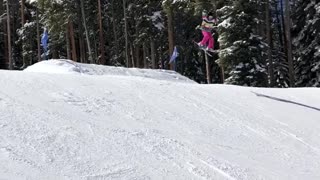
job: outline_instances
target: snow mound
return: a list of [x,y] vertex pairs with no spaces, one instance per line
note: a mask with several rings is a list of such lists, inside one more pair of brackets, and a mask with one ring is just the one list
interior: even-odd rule
[[130,76],[146,78],[160,80],[173,81],[178,82],[191,83],[195,83],[195,82],[173,71],[163,70],[140,69],[132,68],[131,69],[119,67],[104,66],[100,65],[78,63],[70,60],[57,59],[55,60],[44,61],[34,64],[23,71],[30,72],[44,73],[65,74],[70,74],[93,75],[99,75]]
[[[147,79],[140,70],[77,64],[72,62],[55,60],[42,62],[28,69],[27,71],[43,70],[70,74],[66,75],[54,75],[50,73],[37,73],[6,71],[0,71],[0,179],[61,180],[154,179],[184,179],[245,180],[320,180],[320,89],[315,88],[305,89],[265,89],[218,85],[202,85],[194,83],[177,83],[171,80],[178,74],[158,71],[147,71]],[[137,74],[141,77],[134,77],[129,74]],[[155,80],[154,77],[160,79],[168,78],[168,80]]]

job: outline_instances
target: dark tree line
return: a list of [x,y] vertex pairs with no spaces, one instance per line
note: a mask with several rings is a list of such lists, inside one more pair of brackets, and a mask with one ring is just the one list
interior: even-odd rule
[[[0,68],[5,69],[23,69],[46,58],[40,44],[40,39],[44,28],[49,30],[49,59],[65,58],[84,63],[91,63],[116,66],[160,69],[173,69],[201,83],[226,83],[245,86],[270,87],[291,87],[295,86],[304,87],[320,87],[320,19],[319,10],[320,2],[313,0],[304,1],[300,0],[239,0],[235,1],[227,0],[112,0],[105,1],[99,0],[39,0],[35,1],[25,0],[0,0]],[[201,23],[201,12],[205,9],[213,12],[219,23],[215,32],[216,48],[220,51],[212,57],[207,57],[195,47],[193,41],[201,40],[201,32],[194,28]],[[175,66],[169,63],[169,59],[176,45],[179,53]]]

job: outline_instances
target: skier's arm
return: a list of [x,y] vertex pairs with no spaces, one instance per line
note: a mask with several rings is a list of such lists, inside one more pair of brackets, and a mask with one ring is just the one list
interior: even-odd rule
[[207,23],[204,21],[202,21],[201,28],[205,28]]

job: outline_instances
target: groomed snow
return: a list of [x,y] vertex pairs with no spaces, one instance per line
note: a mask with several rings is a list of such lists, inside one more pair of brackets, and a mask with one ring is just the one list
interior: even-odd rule
[[199,85],[171,71],[128,69],[79,64],[63,60],[53,60],[39,63],[29,68],[24,72],[0,71],[0,179],[16,180],[25,179],[36,180],[43,179],[76,180],[87,179],[91,180],[112,179],[197,179],[231,180],[235,179],[316,180],[320,178],[320,89],[264,89],[219,85]]

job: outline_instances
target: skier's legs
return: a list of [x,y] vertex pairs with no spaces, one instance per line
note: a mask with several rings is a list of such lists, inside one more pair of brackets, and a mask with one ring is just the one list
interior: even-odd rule
[[208,48],[210,49],[214,49],[214,40],[211,33],[209,33],[210,35],[208,40],[209,42]]
[[201,45],[206,46],[208,41],[210,37],[208,34],[210,32],[202,31],[203,37],[202,41],[200,43]]

